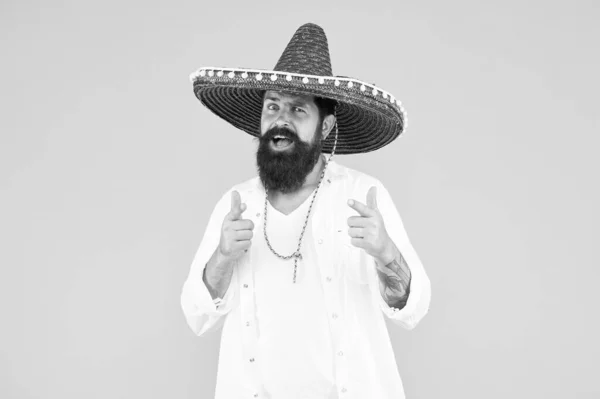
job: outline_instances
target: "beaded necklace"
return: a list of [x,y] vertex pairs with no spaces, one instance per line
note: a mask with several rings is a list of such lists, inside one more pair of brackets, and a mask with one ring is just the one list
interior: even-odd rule
[[280,255],[272,246],[267,235],[267,220],[268,191],[265,195],[264,212],[264,220],[263,227],[264,237],[268,247],[274,255],[283,260],[294,259],[293,282],[295,285],[296,279],[298,261],[302,259],[301,250],[302,241],[309,219],[314,202],[324,177],[328,165],[334,155],[337,144],[338,136],[338,131],[337,120],[334,128],[336,128],[334,146],[331,154],[326,161],[322,171],[316,188],[311,200],[298,242],[296,251],[290,255]]

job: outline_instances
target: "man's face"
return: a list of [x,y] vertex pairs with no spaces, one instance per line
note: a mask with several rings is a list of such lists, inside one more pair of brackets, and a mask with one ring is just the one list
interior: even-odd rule
[[[261,135],[264,135],[268,130],[278,126],[285,126],[294,133],[302,141],[308,143],[314,142],[315,134],[320,134],[321,130],[319,127],[321,121],[318,108],[314,101],[314,97],[307,95],[296,95],[273,91],[267,91],[264,97],[261,121]],[[292,149],[293,143],[275,139],[271,146],[272,151],[284,151]]]
[[322,122],[319,114],[319,110],[311,96],[302,96],[266,91],[264,99],[261,122],[261,133],[257,155],[257,164],[260,178],[266,190],[274,190],[286,193],[294,192],[304,184],[307,175],[312,171],[320,156],[322,147]]

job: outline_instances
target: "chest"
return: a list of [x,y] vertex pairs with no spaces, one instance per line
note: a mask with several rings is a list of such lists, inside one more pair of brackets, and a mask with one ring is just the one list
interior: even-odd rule
[[303,189],[298,192],[291,195],[284,195],[280,194],[275,196],[270,196],[269,201],[272,207],[281,213],[285,215],[289,215],[300,207],[307,202],[311,201],[312,197],[314,193],[314,189]]

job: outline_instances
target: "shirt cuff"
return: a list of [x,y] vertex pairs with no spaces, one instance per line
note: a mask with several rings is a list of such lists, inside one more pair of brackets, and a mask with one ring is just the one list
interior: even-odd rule
[[390,319],[408,329],[411,329],[415,327],[418,321],[416,316],[421,293],[421,277],[418,273],[414,273],[411,269],[411,280],[409,284],[409,295],[405,306],[401,309],[389,306],[382,296],[379,286],[379,279],[375,267],[373,267],[371,275],[373,291],[380,308],[385,315]]
[[184,292],[188,299],[188,303],[193,304],[194,309],[196,314],[219,315],[226,314],[230,309],[234,296],[235,290],[230,286],[225,294],[222,298],[217,298],[213,299],[204,281],[195,279],[186,281]]

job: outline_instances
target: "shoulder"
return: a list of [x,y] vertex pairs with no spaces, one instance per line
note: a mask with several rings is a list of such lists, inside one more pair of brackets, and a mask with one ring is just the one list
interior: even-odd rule
[[214,206],[212,216],[220,218],[228,212],[229,212],[231,205],[231,193],[235,190],[240,194],[242,201],[248,205],[256,202],[257,198],[262,198],[260,195],[261,186],[259,178],[255,177],[235,185],[223,192]]
[[233,186],[229,191],[230,192],[234,190],[236,190],[240,192],[249,192],[247,193],[253,192],[259,190],[261,190],[261,184],[258,176],[256,176],[252,178],[240,183]]
[[332,162],[332,172],[335,177],[345,182],[348,189],[358,189],[360,190],[366,187],[368,190],[371,186],[384,187],[380,180],[366,173],[342,165],[334,162]]
[[365,203],[369,191],[371,187],[375,187],[376,191],[377,204],[383,215],[389,216],[398,213],[390,193],[380,180],[366,173],[337,164],[335,169],[339,174],[339,183],[337,193],[346,198],[353,198]]
[[223,203],[230,204],[231,193],[234,191],[238,191],[244,201],[258,194],[259,196],[263,191],[262,186],[260,180],[257,176],[243,182],[236,184],[223,193],[219,200],[218,204]]

